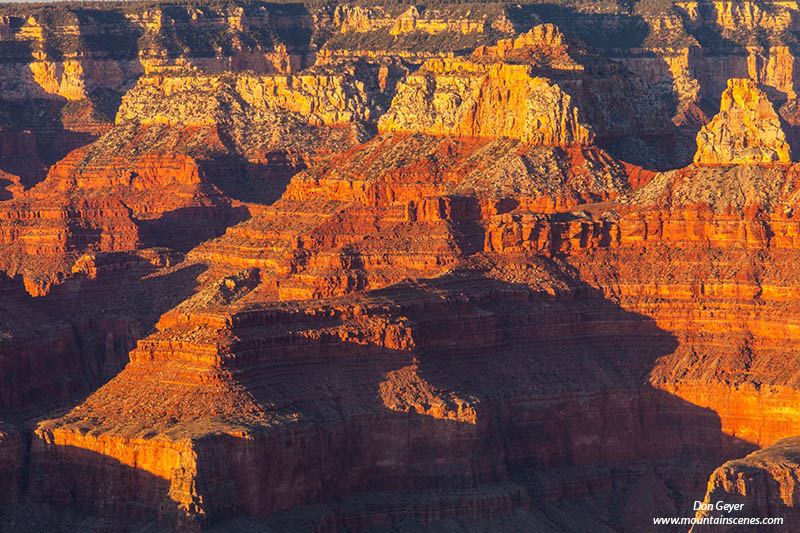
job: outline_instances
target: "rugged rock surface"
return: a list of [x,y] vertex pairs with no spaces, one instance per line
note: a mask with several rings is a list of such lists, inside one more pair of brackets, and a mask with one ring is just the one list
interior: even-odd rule
[[181,249],[222,232],[225,226],[240,218],[248,208],[232,204],[230,197],[260,201],[274,197],[286,177],[323,155],[351,146],[365,137],[363,123],[370,119],[371,108],[362,83],[350,77],[309,74],[301,77],[187,74],[143,78],[123,99],[114,128],[90,145],[74,150],[51,168],[45,180],[32,189],[18,194],[4,209],[3,243],[8,251],[3,261],[6,272],[23,274],[38,294],[47,290],[48,283],[33,280],[49,280],[65,270],[81,251],[111,252],[163,244]]
[[325,76],[312,73],[294,76],[258,76],[250,74],[212,76],[189,72],[181,76],[154,76],[140,79],[136,88],[125,95],[117,117],[117,123],[135,122],[142,125],[161,124],[172,126],[199,126],[218,125],[226,121],[247,121],[257,123],[266,120],[257,115],[281,110],[307,117],[312,125],[335,125],[369,121],[374,113],[363,83],[345,74]]
[[724,494],[793,519],[794,442],[778,440],[800,434],[798,356],[799,173],[789,150],[797,135],[793,5],[748,2],[444,6],[229,3],[216,4],[5,7],[0,28],[0,271],[0,368],[0,524],[13,530],[88,529],[622,531],[650,530],[653,516],[687,516],[693,501]]
[[7,137],[25,135],[32,154],[24,168],[3,167],[18,177],[26,188],[42,180],[48,167],[71,151],[108,131],[114,120],[120,97],[133,86],[141,75],[187,68],[200,68],[213,72],[252,70],[259,72],[292,72],[310,64],[307,34],[312,32],[313,18],[306,10],[274,5],[231,3],[212,7],[124,5],[120,4],[100,9],[89,6],[30,7],[6,6],[0,15],[0,128]]
[[[570,96],[557,85],[545,78],[536,77],[534,67],[499,63],[484,65],[474,61],[445,60],[437,59],[426,62],[421,69],[398,86],[398,93],[389,112],[380,118],[380,131],[408,131],[440,135],[445,134],[461,136],[515,138],[527,143],[551,145],[587,144],[594,134],[580,119]],[[562,44],[563,38],[553,26],[539,26],[514,41],[501,41],[494,53],[476,52],[476,57],[493,56],[503,59],[515,52],[521,54],[536,46],[556,49],[566,55],[566,46]],[[581,67],[569,61],[568,55],[557,67],[577,69]],[[559,62],[557,58],[545,67]]]
[[232,227],[222,237],[202,244],[190,252],[190,257],[227,265],[231,268],[258,267],[274,282],[275,298],[290,299],[338,295],[357,289],[382,287],[409,277],[440,276],[463,255],[484,249],[484,218],[519,207],[548,213],[586,201],[618,197],[629,190],[624,167],[596,147],[555,148],[529,145],[508,139],[467,141],[419,135],[386,134],[295,176],[282,197],[267,209],[255,211],[251,219]]
[[792,157],[778,116],[764,92],[758,89],[752,80],[744,79],[731,79],[722,95],[719,113],[705,126],[699,132],[697,138],[698,149],[694,159],[695,164],[749,164],[779,162],[788,163]]
[[[474,77],[460,78],[459,74],[465,70],[464,65],[432,59],[413,77],[409,84],[401,85],[392,110],[381,118],[379,126],[382,131],[403,131],[483,137],[507,137],[542,145],[563,145],[588,143],[593,136],[589,128],[580,121],[577,109],[572,105],[571,98],[556,85],[550,85],[546,79],[531,77],[528,69],[504,65],[498,65]],[[423,77],[428,72],[432,73],[433,79]]]
[[[797,523],[800,501],[797,483],[797,474],[800,465],[798,461],[800,448],[800,438],[793,437],[778,441],[741,459],[726,462],[712,473],[704,501],[704,509],[697,512],[696,516],[699,520],[720,517],[784,518],[784,523],[775,525],[771,524],[757,526],[759,531],[781,531]],[[708,524],[701,523],[692,527],[692,531],[734,531],[739,526]],[[738,506],[734,510],[717,509],[719,501]]]
[[[648,95],[646,86],[636,84],[637,80],[618,68],[598,68],[597,59],[585,50],[571,46],[557,28],[551,25],[540,25],[512,40],[501,40],[495,47],[480,47],[467,59],[431,59],[399,86],[391,108],[379,121],[380,131],[405,131],[466,136],[515,138],[527,143],[546,145],[587,144],[594,139],[593,126],[607,136],[663,133],[666,118],[660,105]],[[612,118],[606,114],[610,102],[603,100],[621,94],[632,95],[637,101],[631,106],[638,114],[627,114],[622,106],[612,106],[622,112]]]
[[431,57],[460,55],[463,51],[480,45],[491,44],[500,38],[513,36],[517,31],[511,14],[505,5],[477,4],[434,6],[415,5],[411,6],[385,4],[359,5],[340,4],[334,7],[324,8],[316,14],[319,22],[331,32],[330,38],[325,41],[320,53],[327,57],[380,56],[399,56],[415,62]]
[[725,88],[729,78],[749,78],[763,87],[778,102],[796,99],[796,76],[793,48],[796,42],[796,6],[790,3],[726,2],[671,2],[650,1],[636,3],[630,13],[620,9],[615,13],[604,12],[591,4],[570,4],[550,11],[534,6],[524,8],[557,24],[565,31],[578,35],[587,43],[601,49],[649,82],[660,93],[672,102],[673,118],[677,124],[698,128],[705,122],[704,116]]
[[[40,476],[48,499],[65,483],[74,503],[94,508],[92,492],[100,479],[119,479],[118,469],[135,463],[142,475],[170,481],[167,486],[148,485],[141,512],[170,507],[188,519],[212,520],[239,508],[258,516],[352,491],[378,490],[477,487],[481,492],[531,468],[669,456],[686,446],[699,454],[714,456],[725,444],[718,433],[693,434],[690,421],[713,415],[684,408],[656,390],[636,391],[650,360],[672,349],[671,336],[633,315],[582,295],[571,303],[572,282],[546,262],[534,263],[515,285],[462,271],[430,283],[401,284],[350,303],[337,301],[264,307],[246,303],[255,292],[237,289],[244,277],[216,289],[233,293],[233,307],[221,315],[218,298],[204,297],[161,318],[158,333],[141,342],[126,370],[66,417],[40,424],[33,447],[34,476]],[[583,345],[563,351],[575,308],[580,310],[595,355],[589,356]],[[592,366],[597,353],[609,364],[601,382],[589,374],[579,383],[569,382],[573,366]],[[340,516],[334,508],[325,511],[332,524],[381,525],[360,514]],[[563,409],[575,417],[568,432],[546,421]],[[506,487],[510,505],[529,505],[519,496],[524,480]],[[603,348],[611,316],[617,329],[614,356]],[[346,467],[325,458],[343,451],[356,462]],[[671,423],[661,424],[644,414],[650,410],[665,412]],[[102,466],[92,461],[88,449],[114,460]],[[292,371],[296,359],[323,372]],[[620,445],[632,434],[642,436],[635,449]],[[535,337],[540,346],[537,356],[523,348]],[[485,276],[505,276],[502,265],[493,265]],[[259,454],[279,452],[282,460],[262,461]],[[462,352],[464,336],[474,339],[469,355]],[[435,435],[437,444],[430,454],[420,452]],[[633,338],[649,337],[647,353]],[[70,451],[75,448],[87,451],[84,460]],[[125,494],[130,488],[116,484],[112,490]],[[548,284],[555,297],[538,292]],[[279,494],[267,488],[287,484]],[[259,472],[246,465],[265,465]],[[207,405],[202,414],[192,406]],[[561,398],[559,407],[547,398]]]

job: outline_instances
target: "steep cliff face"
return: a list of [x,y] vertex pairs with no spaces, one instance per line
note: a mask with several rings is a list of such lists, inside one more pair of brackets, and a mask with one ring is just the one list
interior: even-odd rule
[[619,6],[616,13],[605,12],[591,4],[567,4],[560,8],[520,7],[512,18],[521,19],[531,13],[544,20],[558,24],[564,31],[577,35],[586,42],[602,50],[650,83],[655,90],[669,102],[675,123],[695,131],[707,121],[706,113],[715,111],[717,100],[730,78],[749,78],[766,89],[770,96],[779,102],[795,100],[797,92],[797,76],[794,50],[797,40],[796,6],[792,3],[774,2],[643,2],[630,6]]
[[758,89],[751,80],[731,79],[722,95],[719,114],[714,117],[710,123],[702,128],[697,137],[698,150],[693,161],[698,164],[747,164],[777,162],[789,162],[791,158],[790,149],[780,123],[780,119],[764,93]]
[[[187,73],[182,76],[155,76],[141,79],[136,88],[124,97],[116,119],[117,124],[133,122],[143,125],[162,124],[173,126],[200,126],[217,125],[227,120],[240,123],[260,121],[257,114],[266,114],[275,110],[295,113],[307,118],[312,125],[338,125],[374,119],[374,105],[365,92],[363,82],[344,74],[327,76],[311,72],[304,75],[291,76],[221,75],[215,76]],[[237,117],[236,112],[243,113],[245,117]]]
[[[473,503],[505,485],[510,505],[527,506],[518,496],[526,482],[508,478],[531,469],[672,456],[686,449],[700,456],[714,456],[725,445],[717,432],[697,434],[692,425],[713,415],[674,402],[654,390],[641,390],[641,380],[653,358],[672,349],[672,337],[635,315],[580,293],[573,280],[551,262],[535,260],[509,284],[505,280],[518,268],[511,262],[487,257],[460,271],[431,282],[403,284],[359,297],[356,302],[298,303],[267,307],[251,303],[258,289],[248,289],[248,275],[230,279],[161,318],[158,332],[141,342],[125,371],[66,417],[39,425],[32,458],[37,477],[53,471],[75,500],[99,512],[89,495],[99,479],[120,479],[118,463],[133,465],[161,480],[160,506],[175,509],[198,520],[214,520],[237,509],[259,516],[343,494],[376,491],[472,488]],[[328,520],[360,528],[381,524],[384,518],[327,507]],[[191,465],[169,460],[154,447],[176,444],[191,441]],[[602,381],[590,373],[576,382],[572,368],[592,365],[599,353],[607,365]],[[88,472],[73,447],[114,458]],[[660,423],[647,415],[660,411],[671,423]],[[548,422],[553,417],[570,419],[568,428]],[[342,452],[354,462],[328,461]],[[394,513],[391,493],[382,508]],[[610,334],[617,340],[612,351],[605,341]],[[577,331],[572,324],[579,315],[583,326]],[[646,351],[636,339],[648,338]],[[536,338],[537,351],[525,349]],[[158,502],[143,502],[145,512]],[[584,339],[576,345],[570,335]]]
[[[364,491],[386,492],[381,517],[325,503],[322,518],[302,523],[377,527],[400,512],[389,490],[424,490],[407,514],[462,517],[435,490],[445,486],[457,491],[469,509],[493,502],[494,512],[529,511],[538,476],[565,467],[701,457],[708,461],[735,456],[800,430],[788,407],[796,397],[791,379],[774,379],[779,352],[771,348],[779,337],[786,347],[790,310],[777,314],[793,274],[769,270],[781,260],[763,258],[763,270],[744,273],[723,265],[748,265],[748,246],[771,251],[766,225],[752,210],[762,188],[768,193],[759,205],[771,211],[792,195],[789,169],[693,168],[656,178],[629,197],[567,213],[549,213],[539,198],[569,190],[594,175],[599,188],[616,172],[617,186],[594,191],[607,201],[628,191],[626,168],[594,147],[566,149],[531,145],[510,139],[474,140],[388,134],[295,176],[279,201],[189,255],[196,261],[263,268],[225,277],[161,317],[156,332],[140,342],[124,372],[65,417],[41,423],[34,438],[32,466],[39,497],[103,514],[94,486],[115,479],[108,501],[121,502],[137,487],[148,487],[139,507],[116,503],[110,507],[133,520],[160,510],[164,523],[201,524],[241,512],[296,524],[300,518],[276,514],[348,493],[356,509],[364,507]],[[553,158],[552,170],[510,176],[508,158]],[[685,500],[701,497],[695,480],[669,476]],[[757,184],[740,198],[727,191],[750,174]],[[667,212],[649,211],[658,194],[672,194]],[[702,180],[687,192],[664,177]],[[642,216],[664,217],[659,230],[646,221],[646,239],[641,236]],[[345,465],[325,459],[344,450],[358,462]],[[298,300],[334,294],[352,295],[320,303]],[[622,522],[621,508],[603,520],[610,528]],[[68,494],[48,481],[48,471],[68,485]],[[769,392],[750,385],[772,376]],[[701,209],[699,193],[720,200]],[[398,282],[409,277],[436,276],[428,282]],[[392,284],[392,288],[354,295],[362,289]],[[548,425],[547,420],[571,420],[566,427]],[[758,311],[731,311],[732,302],[744,310],[758,303]],[[375,435],[392,446],[374,449]],[[744,228],[725,239],[724,227]],[[556,500],[570,491],[558,482]],[[601,497],[581,484],[580,493]],[[286,356],[303,362],[286,367]],[[769,408],[747,409],[755,401]],[[403,255],[385,252],[403,246]],[[124,474],[135,463],[137,475]],[[292,486],[277,493],[268,487]],[[264,299],[289,301],[265,305]]]
[[[64,267],[68,273],[56,278],[10,279],[3,277],[1,290],[0,321],[0,386],[0,407],[8,421],[18,422],[78,399],[109,379],[122,369],[128,361],[128,353],[164,311],[176,305],[190,294],[206,269],[198,265],[176,264],[176,252],[153,248],[134,252],[99,253],[83,256],[70,267]],[[39,252],[44,261],[50,261],[46,253]]]
[[[800,433],[797,317],[800,177],[789,147],[794,140],[793,5],[748,3],[668,4],[461,5],[457,7],[233,4],[8,7],[0,29],[0,171],[0,269],[14,277],[0,282],[0,512],[6,522],[23,520],[31,529],[74,528],[333,530],[343,529],[648,530],[654,515],[679,516],[705,493],[708,476],[722,463],[764,447],[761,453],[725,465],[712,474],[707,497],[751,500],[756,508],[793,515],[793,441],[775,442]],[[695,165],[672,157],[696,151]]]
[[250,70],[262,73],[290,73],[311,64],[314,58],[309,45],[314,19],[307,10],[298,6],[229,3],[216,6],[178,6],[114,5],[101,9],[84,6],[7,6],[0,14],[0,128],[7,137],[25,136],[31,148],[25,165],[3,166],[26,188],[42,181],[48,167],[74,149],[87,144],[108,131],[112,125],[122,95],[143,75],[187,69],[221,72]]
[[[374,108],[360,81],[348,75],[307,74],[303,76],[211,75],[185,73],[177,76],[159,76],[142,78],[123,100],[113,129],[93,144],[75,152],[53,167],[49,179],[63,188],[122,186],[145,192],[168,186],[217,187],[233,197],[245,199],[243,192],[272,193],[270,180],[281,181],[321,155],[348,147],[365,137],[363,123],[370,119]],[[151,204],[130,200],[136,214],[152,208]],[[249,200],[262,200],[254,195]]]
[[[768,524],[758,526],[759,530],[770,531],[779,531],[798,521],[798,490],[797,484],[798,458],[798,438],[794,437],[781,440],[765,448],[740,459],[727,462],[714,471],[709,480],[707,492],[703,502],[703,509],[697,511],[696,518],[700,520],[721,517],[735,518],[744,517],[773,518],[783,518],[783,524]],[[692,527],[692,531],[705,531],[713,529],[723,531],[735,531],[735,526],[725,525],[719,526],[710,521],[708,525],[701,523]],[[724,502],[733,506],[727,509],[718,508],[717,502]]]
[[392,56],[415,62],[431,57],[459,55],[480,45],[493,44],[497,39],[513,36],[516,31],[515,26],[505,6],[488,4],[451,5],[444,7],[418,5],[410,6],[337,4],[320,10],[316,15],[318,23],[332,34],[320,49],[321,55],[337,57],[379,57]]
[[[84,251],[122,251],[150,245],[166,245],[183,248],[202,238],[218,235],[228,224],[241,218],[247,207],[233,206],[230,197],[268,202],[288,176],[320,157],[364,139],[364,126],[374,110],[361,82],[346,75],[309,74],[300,77],[186,74],[143,78],[124,98],[114,127],[94,143],[78,149],[53,166],[44,181],[4,206],[3,244],[8,251],[2,267],[11,274],[22,273],[28,278],[51,277]],[[192,237],[183,233],[192,227]]]
[[[648,94],[648,89],[629,73],[617,68],[599,69],[595,58],[586,51],[568,43],[563,34],[552,25],[540,25],[513,40],[500,40],[496,46],[479,48],[466,60],[431,59],[399,86],[392,107],[379,121],[380,131],[403,131],[470,136],[516,138],[528,143],[549,145],[588,144],[595,138],[593,129],[607,136],[668,133],[667,121],[660,104]],[[638,114],[627,114],[624,107],[602,100],[619,94],[636,95],[632,107]],[[613,117],[608,114],[608,107],[618,110]]]
[[370,31],[378,29],[388,29],[390,35],[397,35],[419,31],[429,33],[457,32],[465,34],[476,32],[485,32],[490,28],[509,31],[509,21],[503,17],[504,13],[502,9],[496,6],[487,6],[482,9],[459,8],[446,10],[414,6],[408,8],[383,6],[365,7],[346,5],[338,5],[333,14],[333,22],[338,26],[341,33]]
[[338,157],[300,173],[291,180],[283,197],[267,209],[254,211],[252,218],[229,229],[224,236],[196,247],[189,256],[234,268],[253,267],[263,268],[281,299],[329,296],[359,289],[382,287],[409,277],[428,277],[442,274],[462,256],[484,249],[484,217],[517,208],[550,212],[594,199],[613,199],[630,189],[624,167],[595,147],[558,148],[528,145],[515,140],[466,140],[394,133],[382,135]]
[[602,293],[619,301],[624,308],[653,317],[657,324],[677,336],[679,348],[655,364],[648,380],[653,386],[718,414],[723,432],[762,446],[797,433],[795,403],[796,389],[794,372],[787,363],[787,354],[793,353],[793,272],[773,266],[793,263],[797,248],[795,218],[797,195],[796,167],[784,165],[756,167],[739,164],[726,168],[692,167],[656,176],[646,185],[615,203],[588,205],[558,217],[513,211],[491,217],[487,230],[486,249],[506,253],[535,252],[567,256],[569,262]]
[[177,6],[115,5],[103,10],[71,6],[19,8],[11,6],[4,9],[0,37],[5,44],[3,84],[4,99],[12,100],[46,96],[74,101],[89,99],[100,89],[123,92],[130,88],[141,74],[178,67],[196,67],[211,71],[252,70],[263,72],[291,72],[308,64],[308,39],[313,29],[313,17],[303,8],[259,3],[244,4],[229,3],[217,6]]
[[379,126],[381,131],[399,131],[481,137],[507,137],[542,145],[587,144],[594,134],[580,119],[570,97],[556,85],[551,85],[547,79],[532,77],[529,69],[523,66],[497,65],[483,72],[478,71],[476,76],[462,76],[471,66],[440,60],[431,60],[406,83],[400,85],[392,107],[381,119]]

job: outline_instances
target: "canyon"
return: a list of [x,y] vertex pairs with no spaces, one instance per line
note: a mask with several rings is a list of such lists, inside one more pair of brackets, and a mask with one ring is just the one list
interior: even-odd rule
[[[721,515],[694,502],[743,504],[736,516],[784,519],[775,532],[800,527],[800,305],[800,117],[796,71],[800,10],[794,2],[688,1],[513,3],[281,3],[191,2],[4,4],[0,15],[0,531],[663,531],[653,517],[707,518]],[[706,531],[690,521],[674,530]]]

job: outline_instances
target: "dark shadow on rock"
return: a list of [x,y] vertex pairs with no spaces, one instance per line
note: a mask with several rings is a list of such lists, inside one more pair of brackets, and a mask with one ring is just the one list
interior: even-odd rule
[[234,207],[221,202],[216,205],[208,206],[185,207],[166,212],[154,219],[135,219],[136,224],[139,228],[141,241],[145,247],[168,247],[185,253],[202,242],[223,235],[227,228],[249,218],[249,210],[244,206]]
[[[670,96],[659,94],[635,73],[614,58],[624,57],[632,49],[640,48],[651,31],[641,15],[626,12],[612,13],[588,13],[574,7],[547,3],[510,8],[510,17],[522,29],[541,22],[553,22],[569,37],[590,47],[587,51],[570,49],[569,53],[585,66],[579,82],[574,82],[575,73],[568,71],[543,71],[543,75],[550,77],[572,98],[580,112],[581,120],[592,126],[597,136],[596,143],[615,157],[649,170],[663,170],[679,168],[688,163],[684,150],[676,149],[680,136],[671,119],[677,109]],[[619,91],[625,92],[627,96],[621,97]]]
[[706,512],[704,516],[715,517],[744,518],[783,518],[783,524],[762,524],[757,527],[745,528],[726,527],[713,524],[703,524],[694,526],[692,530],[701,533],[716,531],[734,531],[775,532],[796,531],[800,520],[800,513],[796,504],[798,498],[793,494],[787,498],[792,491],[796,479],[800,454],[800,437],[790,437],[778,441],[750,455],[722,465],[723,473],[717,481],[726,480],[734,492],[729,492],[721,482],[709,487],[708,499],[713,505],[721,501],[727,504],[744,504],[738,509],[728,512],[717,509]]
[[[363,82],[367,93],[371,95],[376,108],[378,116],[372,118],[375,122],[365,124],[369,137],[377,136],[377,119],[389,109],[397,91],[397,85],[411,72],[420,66],[411,61],[401,59],[397,62],[370,61],[360,56],[356,61],[352,71],[355,78]],[[472,49],[463,51],[463,54],[471,53]],[[455,52],[457,56],[462,54]]]
[[170,480],[159,477],[141,468],[123,463],[109,456],[75,446],[46,444],[36,438],[29,453],[29,477],[22,488],[26,496],[14,504],[0,508],[0,532],[35,531],[69,532],[78,531],[174,531],[177,525],[186,526],[185,515],[170,496]]
[[[608,135],[609,128],[615,125],[608,121],[599,128],[592,115],[608,106],[602,102],[592,99],[592,94],[608,94],[607,90],[589,89],[583,98],[577,98],[584,119],[594,126],[598,134],[598,144],[615,157],[649,170],[660,171],[682,168],[691,163],[695,149],[694,140],[697,133],[704,124],[703,115],[711,117],[718,111],[722,92],[728,78],[749,78],[748,46],[761,45],[766,51],[771,47],[769,35],[763,29],[735,35],[714,22],[717,16],[713,4],[701,1],[697,7],[697,14],[690,16],[686,11],[665,4],[663,13],[678,17],[688,37],[696,40],[701,47],[693,47],[687,42],[690,51],[690,62],[697,61],[703,63],[695,68],[701,88],[700,101],[689,103],[686,109],[679,109],[679,94],[658,94],[668,117],[674,117],[683,125],[675,130],[665,119],[663,126],[664,135],[654,136],[655,130],[629,135]],[[643,16],[635,10],[644,3],[617,3],[615,13],[592,13],[578,7],[552,2],[534,4],[509,8],[509,17],[518,31],[525,31],[534,25],[543,22],[555,23],[565,34],[579,39],[608,57],[608,64],[615,64],[614,58],[625,59],[634,50],[637,57],[650,57],[656,62],[656,52],[648,52],[644,47],[655,48],[674,47],[674,43],[666,42],[660,47]],[[712,86],[712,79],[705,70],[725,69],[721,87]],[[786,94],[765,86],[771,100],[779,105],[786,100]],[[695,49],[703,51],[703,56],[691,56]],[[629,110],[617,106],[622,118]],[[632,105],[633,115],[641,110],[639,106]],[[714,63],[715,59],[725,57],[724,63]]]
[[[266,515],[288,527],[346,526],[379,527],[393,516],[426,516],[392,497],[405,492],[473,490],[466,498],[480,500],[481,489],[512,482],[532,495],[537,490],[526,482],[528,473],[567,467],[590,470],[600,465],[704,458],[711,465],[753,449],[753,445],[723,434],[718,415],[654,388],[646,380],[657,359],[677,349],[677,340],[648,317],[627,311],[574,278],[574,294],[556,299],[524,285],[457,272],[441,278],[408,282],[366,293],[352,309],[346,300],[329,300],[330,311],[307,314],[271,314],[264,324],[250,314],[233,329],[242,353],[229,370],[274,420],[272,427],[254,428],[246,440],[232,435],[209,435],[197,440],[198,484],[212,521],[239,514]],[[337,515],[337,500],[366,491],[385,495],[385,508],[366,513],[362,505]],[[408,331],[413,341],[405,348],[386,348],[385,339],[402,339]],[[322,523],[301,515],[323,501]],[[266,331],[284,333],[281,342],[260,340]],[[562,485],[549,497],[570,498],[570,488]],[[417,502],[419,509],[436,508],[435,502]],[[270,513],[294,508],[299,512],[277,515]],[[439,511],[459,514],[462,509]]]
[[128,353],[135,347],[138,340],[150,333],[161,315],[192,295],[197,287],[197,278],[207,268],[203,265],[190,265],[158,276],[152,265],[132,254],[116,253],[119,259],[117,269],[113,263],[95,279],[86,279],[79,275],[53,288],[47,296],[32,299],[23,289],[19,281],[16,289],[4,292],[2,311],[10,310],[22,317],[21,327],[31,320],[29,335],[15,338],[0,347],[0,406],[6,419],[23,420],[37,417],[53,409],[75,405],[116,375],[128,363]]
[[563,4],[542,2],[542,3],[522,5],[518,4],[509,8],[509,16],[517,31],[526,31],[537,23],[546,22],[554,23],[563,31],[577,37],[590,46],[602,49],[640,48],[649,32],[649,27],[642,16],[628,13],[596,13],[584,12]]
[[[722,433],[718,415],[649,386],[647,376],[658,358],[676,350],[677,340],[650,318],[625,310],[574,278],[572,292],[555,298],[521,283],[510,283],[466,271],[457,271],[440,278],[405,282],[353,298],[291,304],[281,310],[252,308],[234,320],[236,362],[225,368],[265,411],[264,425],[252,427],[246,437],[215,432],[193,440],[198,470],[194,483],[210,523],[253,514],[252,526],[282,531],[320,527],[354,528],[385,527],[403,518],[424,523],[435,517],[469,521],[486,515],[534,512],[552,522],[560,516],[553,505],[581,498],[613,502],[624,486],[665,461],[705,460],[707,466],[751,450],[753,446]],[[22,507],[46,518],[52,506],[76,509],[101,521],[110,515],[128,525],[174,510],[167,481],[84,449],[59,446],[49,456],[34,445],[27,495],[34,501],[47,501],[48,507]],[[603,520],[606,527],[635,527],[621,502]],[[153,286],[140,286],[140,293],[156,293],[180,282],[167,278]],[[684,506],[686,483],[674,480],[674,507]],[[542,266],[570,276],[556,263]],[[693,476],[696,485],[710,471]],[[304,314],[304,307],[327,309]]]
[[0,170],[19,175],[23,184],[27,189],[45,179],[49,166],[62,159],[71,151],[94,141],[99,136],[89,132],[66,129],[62,121],[61,111],[68,101],[54,96],[47,98],[43,96],[22,101],[0,101],[0,123],[5,137],[31,138],[25,151],[12,157],[0,158]]
[[9,180],[0,178],[0,201],[11,199],[13,195],[10,191],[5,188],[14,184]]
[[481,218],[481,208],[477,198],[468,196],[449,196],[440,198],[439,202],[444,204],[443,209],[448,219],[448,224],[462,256],[470,256],[484,250],[485,228],[480,224]]
[[628,137],[613,139],[606,139],[598,145],[616,159],[629,163],[650,171],[660,172],[683,168],[691,164],[696,150],[696,134],[700,127],[688,131],[684,128],[675,131],[674,135],[661,137]]
[[202,161],[201,166],[206,177],[216,186],[229,197],[242,202],[270,205],[282,195],[292,176],[306,168],[306,163],[302,158],[293,157],[285,151],[278,150],[265,154],[261,161],[249,161],[243,157],[236,155],[226,155],[216,157],[210,160]]
[[[5,94],[0,101],[0,125],[6,135],[30,135],[33,139],[33,153],[19,154],[25,158],[38,160],[38,165],[26,165],[22,172],[15,172],[18,161],[0,158],[0,169],[19,175],[27,189],[45,179],[48,167],[60,160],[71,151],[94,141],[100,134],[95,125],[112,125],[121,100],[120,91],[105,87],[99,87],[90,91],[86,99],[74,101],[47,92],[38,84],[30,68],[17,69],[22,77],[15,81],[28,92],[23,95]],[[73,6],[45,7],[34,6],[30,8],[44,28],[42,46],[48,60],[55,62],[63,61],[79,50],[82,57],[138,63],[138,40],[143,34],[143,28],[126,17],[122,11]],[[3,55],[4,60],[19,66],[28,64],[34,55],[32,41],[2,42],[9,55]],[[51,31],[50,26],[74,22],[76,33],[65,38]],[[17,15],[10,15],[9,22],[10,26],[20,25],[25,21]],[[135,83],[135,78],[125,81]]]
[[99,9],[95,7],[80,6],[70,7],[69,11],[77,18],[80,37],[81,50],[89,54],[101,54],[110,59],[119,61],[126,60],[137,60],[139,56],[138,40],[143,36],[145,30],[141,25],[133,22],[126,16],[124,12],[113,9]]
[[781,124],[782,129],[786,135],[786,140],[790,147],[791,152],[795,161],[800,155],[800,105],[799,107],[796,99],[783,104],[779,107],[775,105]]
[[[139,339],[150,333],[161,314],[193,295],[205,265],[189,265],[158,276],[153,266],[130,253],[105,253],[104,270],[95,280],[77,276],[56,287],[46,297],[32,298],[13,282],[3,283],[0,316],[7,310],[34,317],[31,338],[18,338],[0,347],[0,391],[0,411],[5,422],[26,427],[28,450],[26,458],[17,458],[24,467],[18,481],[22,497],[0,504],[0,531],[173,530],[176,519],[184,520],[176,502],[170,499],[170,482],[139,468],[121,463],[108,456],[77,447],[58,445],[43,451],[34,444],[35,459],[31,460],[31,432],[36,420],[57,415],[84,401],[86,397],[116,375],[128,363],[128,355]],[[0,441],[0,456],[10,461],[5,444]]]

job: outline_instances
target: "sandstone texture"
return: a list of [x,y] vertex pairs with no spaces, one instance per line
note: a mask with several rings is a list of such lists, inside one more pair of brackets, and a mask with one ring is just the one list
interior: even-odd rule
[[[780,440],[741,459],[726,462],[712,473],[703,503],[712,502],[711,510],[698,511],[696,517],[701,519],[723,516],[724,510],[716,511],[716,502],[723,501],[739,506],[737,510],[730,513],[731,516],[774,518],[779,517],[784,518],[784,524],[758,526],[758,530],[771,531],[780,531],[786,528],[785,523],[791,524],[796,523],[799,503],[797,483],[799,438],[793,437]],[[691,531],[705,531],[709,530],[734,531],[736,526],[705,525],[701,523],[693,526]]]
[[[507,137],[538,145],[555,145],[586,144],[594,137],[590,127],[582,122],[569,94],[546,78],[536,76],[534,68],[539,65],[492,63],[485,65],[477,61],[445,60],[438,59],[427,61],[420,70],[399,85],[390,111],[381,117],[379,127],[381,131],[407,131],[431,134],[482,137]],[[512,52],[523,53],[527,48],[544,47],[566,54],[566,48],[562,43],[563,38],[553,26],[539,26],[514,41],[501,41],[495,53],[476,52],[476,59],[486,56],[503,60],[509,47]],[[565,68],[581,68],[564,58]]]
[[693,501],[723,499],[746,504],[750,516],[782,516],[789,531],[800,527],[795,504],[800,391],[800,167],[793,161],[800,123],[796,71],[797,7],[789,2],[567,2],[555,4],[347,4],[238,2],[12,5],[0,10],[0,531],[655,531],[653,516],[693,516]]
[[751,164],[777,162],[789,162],[792,156],[778,116],[765,93],[757,88],[751,79],[731,79],[722,95],[719,113],[705,126],[699,132],[697,138],[698,149],[694,159],[695,164]]
[[[513,40],[500,40],[496,46],[479,48],[467,59],[431,59],[405,81],[400,83],[391,108],[379,121],[379,131],[400,131],[482,137],[508,137],[539,145],[589,144],[595,137],[594,128],[606,135],[652,134],[659,131],[667,121],[663,110],[644,85],[639,85],[622,68],[598,69],[596,57],[570,43],[556,27],[547,24],[537,26]],[[622,112],[612,119],[607,113],[610,100],[620,96],[620,92],[637,100],[632,106],[639,114],[627,114],[623,106],[614,106]]]

